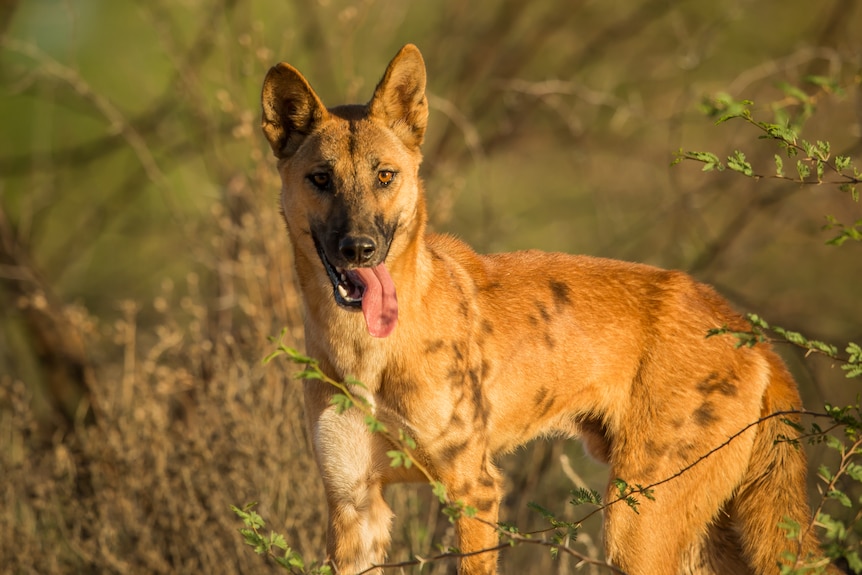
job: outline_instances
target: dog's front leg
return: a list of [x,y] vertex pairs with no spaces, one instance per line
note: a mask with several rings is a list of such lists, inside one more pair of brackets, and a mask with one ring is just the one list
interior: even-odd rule
[[329,560],[339,574],[354,574],[384,562],[390,542],[390,528],[392,513],[382,496],[383,480],[380,458],[385,456],[386,447],[381,438],[370,433],[362,415],[357,409],[338,414],[334,406],[326,406],[311,422],[317,460],[324,483],[329,512],[327,535],[327,551]]

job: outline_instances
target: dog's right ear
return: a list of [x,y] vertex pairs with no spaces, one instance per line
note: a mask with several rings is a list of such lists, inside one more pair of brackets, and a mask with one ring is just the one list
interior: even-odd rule
[[273,150],[275,156],[281,159],[289,157],[296,152],[304,138],[313,131],[315,127],[326,118],[328,112],[307,81],[295,68],[285,63],[280,63],[269,70],[264,81],[261,95],[262,113],[261,127]]

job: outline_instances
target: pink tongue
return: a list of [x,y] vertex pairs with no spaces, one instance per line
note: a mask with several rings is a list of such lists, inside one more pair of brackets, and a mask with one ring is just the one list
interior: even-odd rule
[[395,286],[384,264],[381,264],[373,268],[359,268],[352,271],[358,274],[365,286],[362,302],[362,309],[368,331],[372,336],[380,338],[388,336],[394,329],[397,321],[398,311]]

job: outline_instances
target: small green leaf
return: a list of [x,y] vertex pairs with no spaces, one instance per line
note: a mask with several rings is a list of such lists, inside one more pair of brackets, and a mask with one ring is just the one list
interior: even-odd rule
[[367,387],[359,380],[352,376],[348,375],[344,380],[345,384],[350,387],[357,387],[361,389],[367,389]]
[[802,346],[806,345],[807,340],[799,332],[788,331],[783,334],[786,340],[791,343],[796,344]]
[[720,328],[712,328],[707,331],[706,338],[713,337],[719,335],[723,335],[729,333],[729,329],[726,323]]
[[627,482],[620,478],[616,478],[611,481],[618,491],[620,496],[621,497],[625,496],[628,492],[629,486]]
[[380,421],[376,418],[370,415],[366,415],[365,422],[368,428],[372,433],[376,433],[380,432],[385,433],[387,430],[386,426]]
[[768,137],[779,141],[789,145],[795,145],[799,135],[791,128],[784,124],[760,123],[759,125],[765,132]]
[[816,149],[816,153],[818,158],[823,161],[827,161],[830,155],[831,148],[829,141],[824,141],[818,140],[815,145]]
[[823,342],[815,340],[809,340],[809,346],[823,353],[828,356],[833,358],[837,357],[838,352],[837,348],[833,345]]
[[602,505],[602,496],[598,491],[581,487],[579,487],[570,491],[572,498],[569,503],[572,505],[591,504],[599,506]]
[[852,462],[850,462],[845,469],[845,473],[853,479],[858,482],[862,482],[862,465]]
[[741,173],[747,176],[753,176],[753,170],[751,165],[748,161],[747,163],[745,154],[738,150],[735,150],[733,154],[728,157],[727,167],[733,170]]
[[412,458],[407,454],[402,451],[396,450],[386,451],[386,455],[391,458],[390,466],[394,468],[397,467],[404,467],[409,469],[412,466],[413,462]]
[[336,406],[336,413],[341,414],[352,407],[354,404],[352,400],[347,395],[343,394],[334,394],[330,400],[330,404]]
[[412,449],[416,449],[416,444],[415,440],[402,429],[399,429],[399,438],[408,448]]
[[844,448],[844,444],[836,437],[828,434],[825,438],[826,445],[833,449],[843,453]]
[[253,548],[258,555],[262,555],[266,553],[268,549],[266,542],[260,535],[253,530],[244,528],[239,530],[244,539],[245,543]]
[[527,503],[527,507],[532,510],[536,511],[542,515],[544,519],[549,520],[554,520],[555,518],[554,514],[549,510],[537,503],[531,501]]
[[287,550],[288,548],[286,541],[283,535],[271,531],[269,543],[271,547],[275,547],[283,550]]
[[859,201],[859,194],[857,188],[855,184],[851,184],[843,184],[839,186],[839,190],[846,193],[850,194],[852,199],[857,202]]
[[832,489],[826,493],[826,497],[833,499],[837,501],[843,506],[847,508],[852,508],[852,502],[848,496],[844,493],[836,489]]
[[783,159],[778,154],[774,155],[776,170],[776,175],[781,178],[785,177],[783,170]]
[[515,526],[511,524],[504,522],[498,522],[497,525],[499,530],[505,533],[509,533],[516,534],[521,531]]
[[325,378],[324,374],[318,369],[313,367],[306,367],[304,370],[299,372],[294,375],[295,378],[305,380],[319,380]]
[[735,101],[728,93],[721,92],[710,98],[705,98],[701,103],[701,110],[707,115],[714,118],[719,117],[715,124],[719,124],[733,118],[742,117],[746,118],[750,117],[749,107],[754,103],[748,100]]
[[802,160],[797,160],[797,172],[801,181],[805,181],[810,175],[810,169],[808,165]]
[[850,164],[851,160],[849,156],[839,156],[841,155],[835,157],[834,162],[835,167],[837,171],[842,171],[847,168]]
[[689,151],[685,153],[685,158],[688,159],[704,163],[702,171],[706,172],[715,170],[719,171],[723,171],[724,167],[718,156],[710,152]]
[[794,421],[787,418],[780,418],[780,422],[790,427],[799,433],[803,433],[805,430],[803,426],[799,423]]

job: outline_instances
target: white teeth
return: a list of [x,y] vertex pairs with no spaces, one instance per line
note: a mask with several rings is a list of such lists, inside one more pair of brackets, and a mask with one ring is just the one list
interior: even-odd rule
[[338,284],[337,288],[339,293],[343,298],[347,299],[349,294],[346,288],[343,284]]

